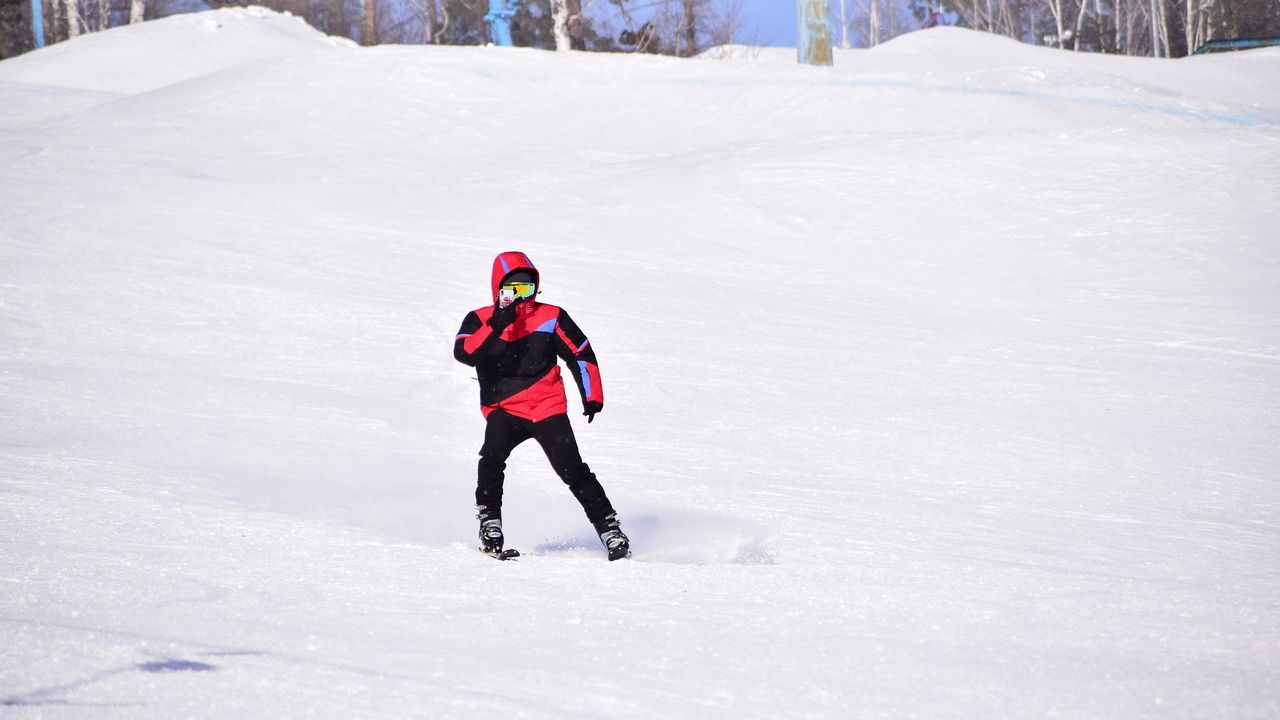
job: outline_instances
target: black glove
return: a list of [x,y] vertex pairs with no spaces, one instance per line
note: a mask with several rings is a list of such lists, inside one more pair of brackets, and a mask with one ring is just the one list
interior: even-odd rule
[[497,334],[501,333],[514,322],[517,316],[516,311],[517,303],[512,303],[504,308],[497,308],[488,322],[489,327]]
[[584,403],[584,414],[588,419],[588,423],[592,422],[596,414],[602,411],[603,406],[602,403],[595,401],[589,401]]

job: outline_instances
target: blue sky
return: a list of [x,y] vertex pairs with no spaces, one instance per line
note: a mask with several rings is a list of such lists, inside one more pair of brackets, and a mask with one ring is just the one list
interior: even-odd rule
[[739,39],[763,45],[795,46],[796,26],[796,0],[742,0],[742,8],[744,31]]

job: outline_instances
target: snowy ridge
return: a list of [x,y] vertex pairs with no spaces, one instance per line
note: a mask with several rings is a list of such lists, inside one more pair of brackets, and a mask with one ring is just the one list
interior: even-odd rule
[[[1172,61],[1077,55],[945,27],[904,36],[871,51],[841,52],[832,70],[798,67],[770,50],[692,61],[480,48],[356,47],[261,9],[232,9],[121,28],[0,63],[0,647],[0,708],[16,717],[591,717],[1270,718],[1280,714],[1280,538],[1277,534],[1280,332],[1274,271],[1280,262],[1280,52],[1266,50]],[[607,407],[588,427],[569,403],[579,442],[636,544],[633,561],[609,563],[577,507],[531,443],[510,458],[504,524],[520,561],[496,564],[473,549],[472,486],[482,429],[475,381],[449,352],[463,314],[486,302],[492,256],[524,249],[542,271],[544,300],[567,307],[599,353]]]
[[[350,40],[325,36],[313,30],[300,18],[255,7],[180,15],[120,28],[108,34],[91,33],[4,62],[0,79],[9,82],[134,94],[216,72],[229,67],[254,64],[310,50],[339,46],[355,47]],[[183,52],[174,54],[174,48],[182,48]]]

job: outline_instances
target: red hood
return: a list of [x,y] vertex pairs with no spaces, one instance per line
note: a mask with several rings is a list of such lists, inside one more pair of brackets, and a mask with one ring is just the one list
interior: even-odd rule
[[516,251],[508,251],[500,254],[494,259],[491,277],[491,298],[496,299],[502,280],[508,275],[519,270],[529,271],[534,275],[535,284],[540,284],[540,277],[536,268],[524,253]]

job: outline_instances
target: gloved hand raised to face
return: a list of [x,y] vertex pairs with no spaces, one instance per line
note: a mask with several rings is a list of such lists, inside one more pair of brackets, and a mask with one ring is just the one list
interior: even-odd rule
[[501,333],[514,322],[517,316],[517,307],[521,301],[517,301],[503,307],[497,308],[488,322],[489,327],[496,333]]

